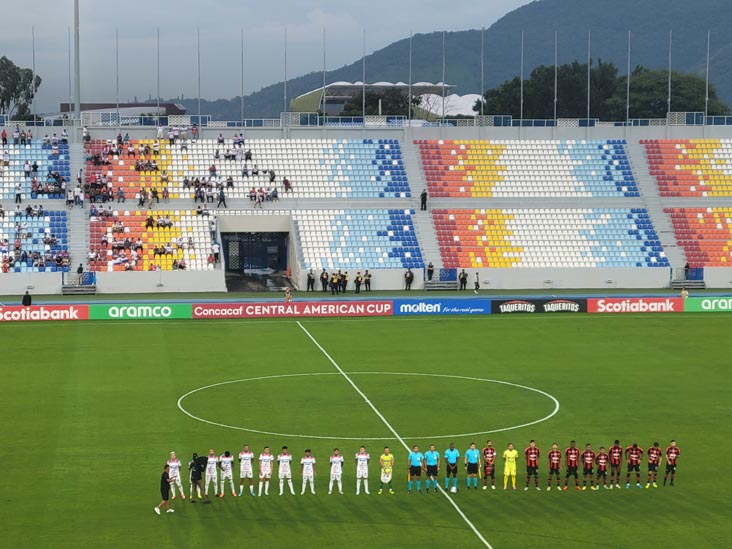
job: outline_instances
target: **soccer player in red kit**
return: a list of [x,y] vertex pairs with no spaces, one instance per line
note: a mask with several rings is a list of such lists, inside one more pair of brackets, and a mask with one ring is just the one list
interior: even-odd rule
[[561,483],[560,472],[562,453],[558,448],[558,444],[554,443],[548,454],[549,470],[548,482],[547,487],[547,491],[551,490],[551,486],[552,476],[556,476],[557,489],[561,491]]
[[487,484],[488,478],[490,475],[491,483],[491,488],[495,490],[495,468],[496,450],[491,440],[487,440],[486,445],[482,450],[482,455],[484,471],[483,482],[483,490],[487,490]]
[[[600,482],[601,477],[602,479],[604,489],[608,489],[607,480],[607,471],[610,460],[610,456],[606,452],[604,447],[600,447],[600,448],[595,458],[595,462],[597,466],[597,480],[595,490],[599,490]],[[609,487],[612,488],[612,483]]]
[[648,469],[647,482],[645,486],[646,490],[651,487],[651,481],[654,488],[658,488],[657,481],[658,470],[663,458],[663,453],[658,442],[654,442],[653,446],[648,449]]
[[573,440],[568,448],[565,449],[566,472],[565,477],[564,490],[568,490],[568,480],[570,476],[573,476],[575,480],[575,488],[580,491],[578,469],[580,456],[580,452],[578,448],[576,448],[576,442]]
[[620,481],[624,450],[619,440],[615,440],[608,453],[610,462],[610,489],[613,489],[613,484],[616,488],[620,488]]
[[583,483],[582,490],[586,492],[588,478],[589,478],[591,490],[594,490],[594,468],[596,453],[591,449],[591,444],[587,443],[585,449],[581,455],[581,459],[583,466]]
[[644,453],[643,449],[639,447],[636,442],[632,445],[627,447],[625,452],[627,464],[626,485],[626,489],[630,489],[631,472],[636,472],[636,488],[642,488],[640,481],[640,464]]
[[525,449],[525,453],[527,468],[527,473],[525,490],[529,489],[530,480],[533,475],[534,478],[535,488],[540,491],[538,473],[540,453],[541,453],[534,440],[531,440],[529,446]]
[[670,486],[674,486],[676,468],[677,460],[681,452],[680,451],[675,440],[671,440],[670,443],[665,452],[666,456],[666,470],[663,483],[665,487],[669,473],[671,478],[670,482]]

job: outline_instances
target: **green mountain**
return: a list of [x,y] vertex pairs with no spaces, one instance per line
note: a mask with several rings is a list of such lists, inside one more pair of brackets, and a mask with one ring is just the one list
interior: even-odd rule
[[[591,56],[613,62],[624,70],[627,65],[627,32],[632,31],[632,65],[661,69],[668,66],[669,30],[673,30],[673,68],[677,71],[705,75],[707,31],[711,30],[711,50],[710,79],[725,102],[732,102],[732,35],[727,31],[732,25],[732,2],[724,0],[614,0],[538,0],[508,13],[485,31],[485,87],[490,88],[520,74],[520,32],[524,31],[525,79],[536,65],[554,63],[554,30],[559,36],[559,63],[587,60],[588,30],[591,34]],[[446,81],[456,86],[455,93],[480,93],[480,29],[446,33]],[[367,81],[408,81],[408,38],[396,42],[367,56]],[[413,42],[413,81],[441,82],[442,32],[415,35]],[[246,118],[263,118],[278,117],[283,105],[282,81],[245,97]],[[235,120],[240,118],[240,99],[202,102],[202,112],[220,120]],[[292,98],[322,85],[322,73],[315,72],[288,80],[288,95]],[[356,81],[361,79],[361,59],[350,65],[328,72],[327,81]],[[196,100],[183,100],[190,113],[197,112]]]

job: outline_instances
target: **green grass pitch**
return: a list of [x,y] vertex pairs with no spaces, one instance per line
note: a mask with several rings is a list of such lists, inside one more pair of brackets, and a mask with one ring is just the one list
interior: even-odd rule
[[[3,397],[0,433],[4,487],[0,505],[6,547],[183,547],[251,543],[258,547],[418,547],[481,547],[478,539],[442,494],[406,494],[406,453],[381,421],[294,320],[277,321],[100,322],[3,325]],[[450,496],[493,547],[722,547],[728,546],[728,475],[730,398],[729,317],[694,315],[633,316],[548,316],[542,317],[423,318],[305,320],[301,322],[409,444],[436,442],[441,453],[452,439],[463,454],[471,440],[481,447],[489,436],[501,451],[511,441],[521,452],[533,437],[542,449],[541,486],[546,486],[546,452],[555,440],[564,448],[570,440],[608,446],[614,438],[643,446],[676,438],[682,451],[675,488],[589,492],[523,492],[524,469],[519,461],[519,492],[465,491],[462,469],[459,493]],[[258,453],[267,444],[276,452],[285,443],[298,460],[307,446],[318,460],[317,496],[279,496],[275,479],[268,498],[225,498],[207,506],[174,500],[175,514],[156,516],[151,509],[159,502],[158,482],[167,454],[174,449],[186,464],[192,451],[238,452],[245,441]],[[377,496],[378,457],[385,443],[395,451],[395,496]],[[542,423],[484,435],[436,437],[497,430],[536,421],[552,413],[555,404],[544,395],[518,387],[476,380],[407,375],[417,373],[500,380],[545,391],[560,401],[560,411]],[[356,496],[353,456],[364,438],[364,442],[371,454],[371,496]],[[345,454],[344,495],[327,496],[328,456],[335,445]],[[246,380],[191,393],[181,404],[192,414],[215,423],[290,435],[262,434],[199,422],[178,410],[178,397],[198,387],[234,380]],[[250,380],[259,377],[314,373],[323,375]],[[293,479],[299,493],[298,466]]]

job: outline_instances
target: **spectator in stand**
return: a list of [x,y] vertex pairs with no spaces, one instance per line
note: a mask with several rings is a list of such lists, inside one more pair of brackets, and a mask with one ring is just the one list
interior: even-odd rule
[[192,128],[191,129],[192,140],[197,140],[199,132],[199,130],[197,124],[194,124]]
[[244,161],[247,162],[252,161],[252,153],[251,149],[247,149],[244,155]]
[[26,160],[25,164],[24,165],[24,175],[26,179],[30,178],[31,176],[32,167],[30,161]]
[[220,145],[222,145],[225,143],[225,139],[222,133],[220,133],[217,139],[217,143]]
[[3,129],[1,134],[0,135],[0,136],[2,140],[2,144],[4,147],[7,146],[7,133],[5,129]]
[[119,187],[117,191],[117,203],[121,203],[119,202],[125,203],[126,199],[124,191],[122,187]]
[[282,181],[284,189],[284,192],[288,193],[292,191],[292,186],[288,178],[284,177]]
[[82,285],[83,281],[83,275],[84,271],[83,264],[80,263],[77,269],[78,281],[78,285]]
[[223,188],[219,190],[217,208],[220,208],[223,203],[223,208],[227,208],[225,193]]
[[22,201],[22,188],[20,184],[16,184],[15,189],[15,203],[19,205]]

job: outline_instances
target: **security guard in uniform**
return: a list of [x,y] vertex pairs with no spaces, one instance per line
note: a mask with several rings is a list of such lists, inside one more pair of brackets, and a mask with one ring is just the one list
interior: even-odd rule
[[354,282],[355,286],[355,293],[358,294],[360,293],[361,283],[362,285],[363,278],[360,272],[360,270],[357,274]]
[[364,275],[364,279],[365,291],[370,292],[371,290],[371,280],[372,276],[368,269],[366,270]]
[[324,268],[320,276],[320,279],[323,293],[324,292],[326,292],[328,288],[328,284],[330,279],[328,272]]
[[312,270],[309,270],[308,274],[307,275],[307,292],[314,291],[315,276]]

